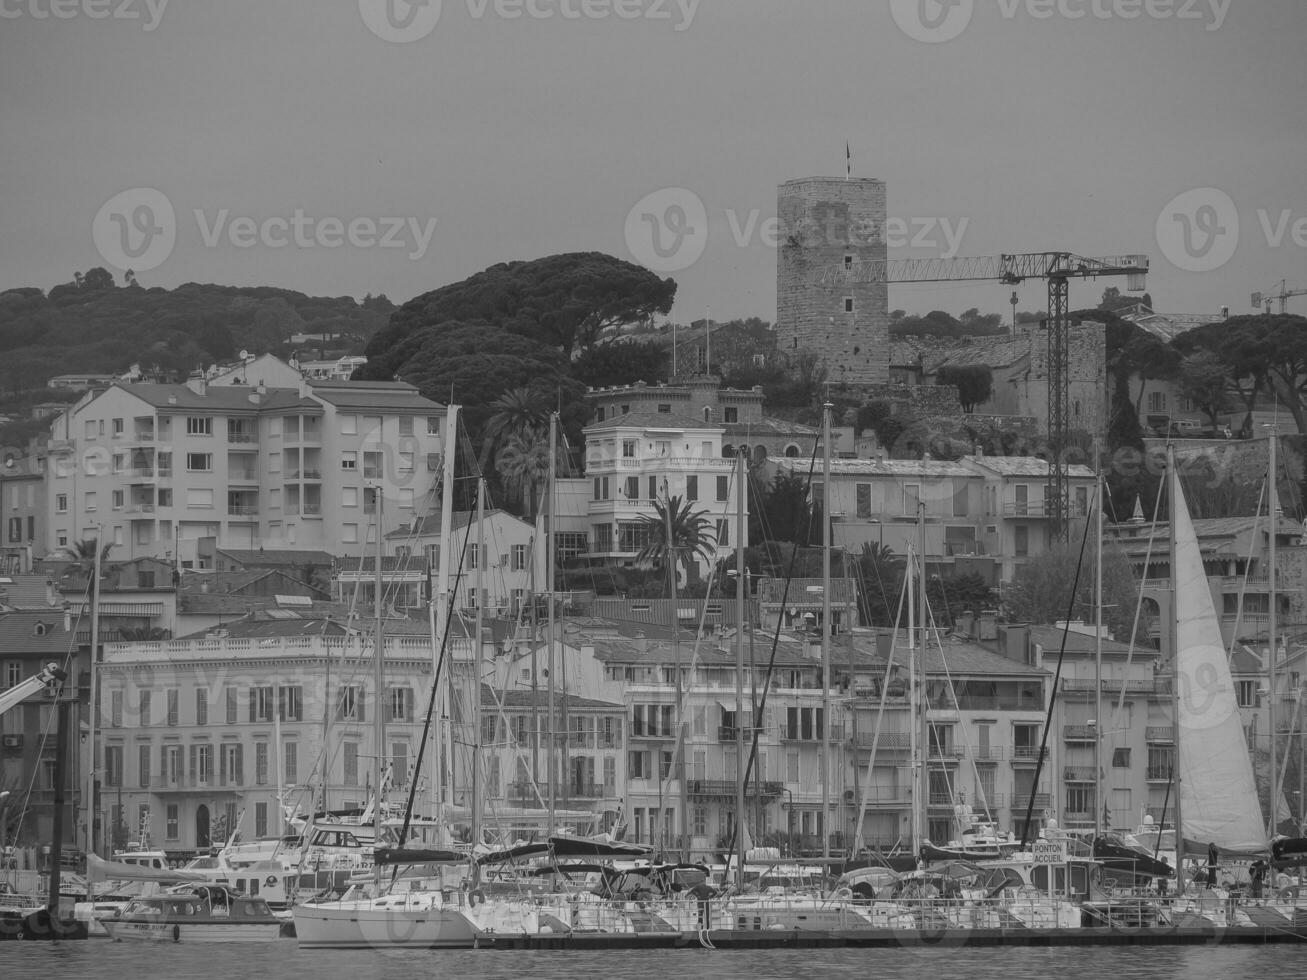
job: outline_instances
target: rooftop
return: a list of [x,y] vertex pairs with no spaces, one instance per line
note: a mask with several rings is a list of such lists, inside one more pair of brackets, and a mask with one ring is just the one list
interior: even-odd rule
[[418,412],[444,412],[444,406],[421,395],[415,385],[397,381],[369,381],[313,380],[310,384],[313,395],[339,408],[365,408],[398,410]]
[[623,428],[631,428],[661,430],[721,430],[725,427],[719,422],[706,422],[691,416],[668,413],[632,412],[613,416],[605,420],[592,423],[582,430],[587,433]]
[[203,395],[185,385],[148,383],[124,384],[114,385],[156,407],[209,412],[253,412],[297,408],[320,411],[322,407],[312,399],[301,397],[297,389],[281,388],[267,388],[261,394],[256,388],[232,385],[208,385]]

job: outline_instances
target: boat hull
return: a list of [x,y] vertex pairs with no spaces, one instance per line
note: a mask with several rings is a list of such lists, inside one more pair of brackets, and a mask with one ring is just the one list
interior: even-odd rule
[[302,948],[474,948],[485,941],[487,935],[474,925],[464,913],[456,908],[375,906],[365,901],[300,905],[293,909],[296,938]]
[[104,918],[98,920],[113,941],[181,942],[192,943],[265,942],[283,937],[283,926],[279,921],[239,922],[200,922],[150,918]]

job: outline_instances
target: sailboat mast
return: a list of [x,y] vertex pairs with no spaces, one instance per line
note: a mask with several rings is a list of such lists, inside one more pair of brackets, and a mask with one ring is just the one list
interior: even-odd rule
[[822,856],[828,867],[830,852],[830,726],[831,704],[830,696],[831,576],[831,419],[832,403],[826,402],[823,407],[822,445],[823,450],[822,531],[822,572],[823,576],[821,632],[822,684],[822,738],[821,761],[822,816]]
[[1102,741],[1104,730],[1102,691],[1103,577],[1103,481],[1097,443],[1095,439],[1096,483],[1093,501],[1095,507],[1096,555],[1095,586],[1095,717],[1094,746],[1095,785],[1098,789],[1094,802],[1094,832],[1096,838],[1103,833],[1103,816],[1106,811],[1106,799],[1097,799],[1103,792]]
[[[451,404],[446,408],[445,429],[442,444],[441,510],[436,558],[437,564],[436,594],[429,608],[429,615],[432,643],[432,683],[439,685],[442,638],[447,634],[446,620],[449,614],[449,574],[455,540],[453,529],[453,503],[457,439],[457,421],[459,406]],[[439,816],[445,767],[443,727],[447,713],[444,708],[442,692],[436,691],[434,695],[437,708],[437,723],[432,726],[432,760],[430,788],[432,814]]]
[[1268,708],[1270,787],[1270,811],[1268,836],[1274,836],[1278,822],[1279,776],[1277,763],[1276,724],[1276,701],[1277,697],[1276,674],[1279,642],[1278,637],[1276,576],[1277,554],[1277,525],[1278,495],[1276,489],[1277,465],[1277,429],[1273,422],[1268,442],[1268,476],[1269,552],[1268,584],[1269,600],[1268,631],[1269,635],[1268,674]]
[[919,745],[923,748],[921,756],[921,792],[918,816],[922,837],[926,836],[926,809],[929,805],[929,761],[931,750],[929,735],[930,729],[928,719],[929,705],[926,688],[926,654],[928,647],[929,618],[926,587],[926,547],[925,502],[919,498],[917,504],[918,558],[918,577],[917,582],[921,656],[916,665],[917,674],[914,691],[919,689],[919,694],[914,697],[918,712],[913,723],[921,726]]
[[917,703],[919,687],[917,683],[916,668],[915,588],[911,578],[915,574],[914,543],[908,542],[905,570],[908,613],[908,642],[909,658],[907,688],[909,700],[909,754],[911,769],[911,828],[914,853],[919,853],[922,839],[921,814],[922,810],[921,789],[921,764],[918,734]]
[[103,528],[102,524],[97,526],[90,593],[90,641],[89,676],[88,739],[87,785],[85,798],[88,850],[92,853],[98,853],[98,839],[95,831],[98,815],[96,796],[97,769],[98,687],[100,583]]
[[744,542],[746,459],[744,453],[737,453],[737,464],[736,608],[736,697],[735,710],[737,761],[736,814],[741,825],[734,836],[737,842],[736,869],[736,888],[742,894],[744,885],[745,844],[743,830],[745,815],[745,779],[747,768],[743,720],[744,622],[746,581],[744,551]]
[[[483,591],[484,562],[478,562],[476,581],[478,600],[475,610],[475,623],[471,654],[473,676],[472,699],[473,728],[471,770],[471,843],[474,850],[481,841],[481,804],[482,706],[481,689],[482,667],[482,639],[484,603],[481,599]],[[481,478],[478,482],[477,511],[477,548],[484,554],[485,538],[484,524],[485,516],[485,480]],[[472,865],[473,875],[477,876],[478,866],[474,861]]]
[[[1181,803],[1181,788],[1182,772],[1179,764],[1182,738],[1180,709],[1181,683],[1178,635],[1179,619],[1178,615],[1179,573],[1177,554],[1177,537],[1178,475],[1175,469],[1174,448],[1167,442],[1166,473],[1168,495],[1169,541],[1169,559],[1171,583],[1171,606],[1169,618],[1169,644],[1173,667],[1172,702],[1174,733],[1173,741],[1174,763],[1173,767],[1175,794],[1174,816],[1176,847],[1176,894],[1185,893],[1183,817]],[[1159,835],[1164,833],[1163,825],[1159,830]]]
[[[379,482],[373,489],[375,495],[376,527],[376,544],[374,590],[374,686],[375,692],[374,711],[375,761],[374,769],[373,814],[374,848],[382,845],[382,779],[384,768],[384,747],[385,727],[383,709],[385,702],[384,669],[384,651],[382,599],[383,595],[382,561],[383,545],[383,491]],[[374,863],[374,883],[379,890],[381,882],[382,869],[380,864]]]

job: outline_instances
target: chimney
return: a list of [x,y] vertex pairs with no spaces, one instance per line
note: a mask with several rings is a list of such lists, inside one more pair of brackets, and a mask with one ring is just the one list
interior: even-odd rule
[[955,618],[954,631],[959,637],[972,637],[975,633],[975,615],[973,611],[968,610],[961,613]]
[[199,395],[203,397],[207,394],[207,379],[202,375],[197,379],[196,390]]
[[1025,624],[1009,624],[1002,628],[1001,643],[1001,652],[1010,659],[1033,667],[1030,645],[1030,633],[1029,626]]
[[60,604],[57,590],[53,578],[46,578],[46,585],[47,603],[51,606],[56,606]]
[[977,638],[981,640],[997,640],[997,610],[982,610],[979,615],[977,626]]

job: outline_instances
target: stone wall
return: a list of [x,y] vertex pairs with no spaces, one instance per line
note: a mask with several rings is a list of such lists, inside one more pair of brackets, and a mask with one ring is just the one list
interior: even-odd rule
[[854,265],[885,260],[886,189],[883,181],[873,179],[811,178],[787,181],[778,188],[779,247],[777,253],[777,349],[791,363],[808,353],[826,368],[828,381],[855,383],[882,383],[888,381],[889,355],[888,332],[888,289],[886,283],[822,282],[823,275],[850,262]]

